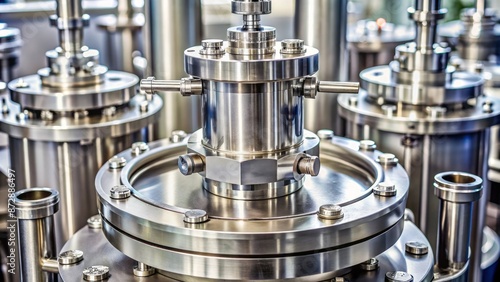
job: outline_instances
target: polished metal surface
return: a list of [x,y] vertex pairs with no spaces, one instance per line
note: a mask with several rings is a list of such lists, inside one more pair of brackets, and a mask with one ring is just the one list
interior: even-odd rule
[[[294,29],[294,34],[296,38],[303,39],[305,44],[313,47],[317,49],[321,52],[321,62],[320,69],[317,75],[319,80],[342,81],[347,80],[348,74],[348,60],[346,32],[347,28],[347,0],[297,0],[295,4]],[[317,101],[305,101],[305,128],[314,132],[323,129],[331,129],[335,131],[339,129],[337,123],[337,105],[336,101],[338,94],[322,93],[317,97]]]
[[53,216],[59,209],[59,194],[56,190],[47,188],[31,188],[16,192],[14,196],[13,203],[16,208],[15,214],[18,220],[17,224],[18,232],[17,243],[19,247],[21,281],[57,281],[56,275],[43,271],[43,260],[55,257],[57,252],[54,231],[54,223]]
[[[72,237],[63,248],[63,250],[78,249],[82,249],[87,255],[84,261],[72,266],[63,266],[59,268],[60,274],[64,282],[77,282],[81,281],[81,273],[84,268],[93,265],[105,265],[109,266],[111,275],[107,281],[111,282],[132,281],[135,279],[131,270],[136,265],[136,261],[126,256],[111,245],[106,239],[101,231],[93,229],[83,228]],[[377,268],[373,270],[365,270],[361,268],[352,268],[343,278],[353,282],[382,281],[384,280],[386,272],[396,269],[410,273],[414,277],[414,281],[431,281],[434,261],[432,252],[422,256],[416,257],[409,254],[405,253],[404,246],[406,241],[417,240],[427,243],[425,236],[411,222],[405,221],[403,232],[396,244],[386,251],[376,257],[378,264]],[[146,278],[140,281],[155,282],[167,282],[180,281],[169,277],[170,274],[160,271],[153,275]],[[195,281],[209,281],[209,279],[198,279]],[[182,279],[182,281],[194,281],[187,279]]]
[[[153,75],[160,79],[179,79],[185,76],[183,52],[190,47],[201,43],[201,32],[202,28],[201,15],[201,0],[146,0],[145,5],[145,13],[146,23],[143,30],[144,34],[145,53],[148,60],[148,75]],[[184,98],[174,93],[168,93],[160,92],[159,94],[162,98],[165,106],[160,115],[158,126],[158,136],[162,138],[168,137],[173,130],[183,130],[189,133],[201,127],[201,116],[200,112],[201,102],[199,97]]]
[[[365,261],[393,244],[401,227],[406,183],[403,171],[399,166],[383,169],[374,161],[378,156],[378,152],[357,153],[358,143],[344,139],[335,138],[321,145],[323,168],[318,177],[308,179],[300,190],[286,197],[264,200],[245,201],[229,199],[210,194],[201,187],[202,179],[199,175],[184,176],[177,170],[176,161],[178,155],[185,151],[187,145],[181,144],[167,146],[165,141],[149,144],[150,150],[136,157],[126,151],[118,155],[127,159],[127,164],[121,171],[121,181],[114,177],[115,173],[103,168],[98,175],[97,190],[100,196],[100,210],[104,218],[104,230],[109,241],[121,251],[137,260],[157,268],[172,272],[174,276],[219,279],[253,279],[288,278],[304,276],[314,280],[334,271]],[[344,216],[341,220],[325,221],[318,219],[317,212],[320,206],[329,203],[340,204],[343,208]],[[382,180],[394,182],[399,192],[395,197],[381,199],[371,193],[371,189]],[[116,180],[133,189],[132,196],[124,202],[113,200],[109,197],[109,190]],[[184,212],[198,208],[208,213],[209,221],[192,227],[184,225]],[[278,263],[297,265],[294,271],[287,274],[276,271],[260,273],[251,270],[265,268],[276,269]],[[320,264],[307,271],[298,267],[307,261],[315,261]],[[348,250],[353,256],[340,260],[334,259]],[[322,263],[331,260],[336,261],[334,265]],[[209,271],[206,267],[220,269],[215,272]],[[387,235],[370,237],[381,232]],[[199,255],[193,256],[189,251],[196,251]],[[223,259],[221,255],[230,256],[230,260]],[[187,269],[185,264],[197,266]],[[274,234],[272,239],[265,234]],[[271,256],[267,260],[260,256]],[[321,239],[311,241],[311,237]],[[160,238],[172,238],[166,241]],[[359,242],[353,246],[352,241]]]

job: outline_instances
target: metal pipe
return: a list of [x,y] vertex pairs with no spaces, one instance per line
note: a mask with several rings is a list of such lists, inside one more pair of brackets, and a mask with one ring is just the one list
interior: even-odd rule
[[56,281],[57,277],[54,273],[48,273],[43,270],[44,266],[43,261],[57,256],[54,222],[54,214],[59,210],[59,194],[57,190],[46,188],[33,188],[19,191],[15,193],[14,199],[14,203],[16,210],[16,216],[18,220],[18,241],[20,254],[21,270],[21,276],[23,281]]
[[321,92],[334,93],[353,93],[357,94],[359,91],[359,83],[357,82],[347,82],[325,81],[319,81],[317,84],[317,91]]
[[[316,76],[319,80],[332,81],[346,81],[348,73],[347,61],[348,61],[346,32],[347,26],[347,0],[296,0],[294,23],[294,37],[299,38],[304,40],[304,44],[317,48],[321,53],[321,62],[319,71]],[[320,94],[316,97],[316,101],[310,100],[305,100],[305,128],[315,132],[323,128],[338,130],[337,123],[337,95],[333,94]]]
[[167,92],[171,91],[176,92],[180,92],[181,90],[181,80],[157,80],[153,77],[150,77],[146,79],[142,79],[140,82],[140,89],[144,91],[148,94],[152,94],[156,92],[157,91],[163,91]]
[[438,216],[439,220],[436,257],[436,266],[440,269],[445,271],[450,270],[458,271],[467,265],[469,258],[469,251],[472,221],[473,202],[481,198],[483,187],[481,178],[472,174],[461,172],[445,172],[437,174],[434,178],[434,193],[440,199]]
[[[420,19],[416,20],[416,41],[417,49],[431,49],[437,40],[437,21],[439,18],[434,16],[433,12],[439,11],[441,8],[441,0],[415,0],[415,5],[414,9],[421,14],[428,15],[424,19]],[[414,17],[418,15],[413,15]]]
[[56,25],[59,30],[59,34],[60,46],[65,52],[77,52],[81,49],[83,41],[83,10],[81,0],[58,0],[56,9],[57,15]]

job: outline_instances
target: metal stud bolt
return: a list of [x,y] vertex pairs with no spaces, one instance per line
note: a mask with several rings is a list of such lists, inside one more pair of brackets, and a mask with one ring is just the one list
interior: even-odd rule
[[377,185],[377,186],[373,188],[373,193],[376,195],[386,197],[390,197],[395,196],[397,191],[395,185],[389,182],[382,182]]
[[87,223],[88,227],[92,229],[101,229],[102,227],[102,219],[100,215],[95,215],[89,218],[88,217]]
[[359,141],[359,148],[360,150],[369,151],[374,151],[376,148],[376,143],[374,141],[370,140],[363,140]]
[[411,274],[401,271],[395,271],[391,272],[387,272],[385,276],[385,281],[390,282],[411,282],[413,281],[413,277]]
[[110,277],[109,271],[109,267],[101,265],[96,265],[98,266],[93,266],[85,268],[82,273],[83,273],[83,279],[89,281],[101,281],[106,279]]
[[394,154],[386,153],[379,155],[378,160],[379,163],[383,165],[395,165],[398,163],[398,159],[396,158]]
[[206,211],[198,209],[195,209],[185,212],[184,217],[184,222],[193,224],[202,223],[208,221],[208,215]]
[[127,163],[126,159],[122,157],[114,156],[109,161],[109,168],[112,169],[116,169],[123,168]]
[[344,214],[341,206],[333,204],[327,204],[320,206],[319,210],[317,214],[319,218],[324,219],[328,219],[330,220],[343,218]]
[[112,187],[110,191],[110,197],[113,199],[119,200],[129,198],[131,195],[131,190],[127,187],[124,185],[118,185],[113,187]]
[[77,263],[83,260],[83,252],[79,250],[69,250],[64,252],[63,252],[59,255],[58,260],[59,264],[64,265],[69,265]]
[[150,266],[140,262],[138,262],[138,265],[133,267],[135,268],[133,270],[134,276],[143,277],[147,277],[152,275],[156,273],[156,269]]
[[148,150],[149,150],[149,146],[144,142],[134,142],[131,147],[131,151],[132,155],[139,155]]
[[361,269],[368,271],[372,271],[377,269],[379,266],[379,262],[376,258],[372,258],[360,264]]
[[405,251],[413,255],[424,255],[428,253],[428,246],[425,244],[421,242],[415,241],[410,241],[405,244]]

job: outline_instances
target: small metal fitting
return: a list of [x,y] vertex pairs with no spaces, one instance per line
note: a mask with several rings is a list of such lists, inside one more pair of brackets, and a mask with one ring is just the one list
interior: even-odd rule
[[360,264],[361,269],[368,271],[372,271],[378,269],[379,265],[379,261],[375,258],[372,258]]
[[202,84],[202,80],[198,78],[188,77],[190,78],[182,78],[181,80],[180,87],[180,91],[183,96],[200,95],[202,94],[203,87]]
[[109,168],[112,169],[116,169],[123,168],[127,163],[126,159],[122,157],[114,156],[109,161]]
[[105,108],[102,110],[102,114],[105,116],[111,117],[115,115],[116,113],[116,107],[112,106],[110,107]]
[[54,113],[50,111],[46,110],[42,110],[44,111],[41,111],[40,115],[41,119],[46,121],[50,121],[54,119]]
[[206,211],[204,210],[196,209],[192,209],[194,210],[190,210],[184,213],[184,222],[189,223],[195,224],[202,223],[208,221],[208,215]]
[[110,198],[118,200],[129,198],[131,195],[131,189],[124,185],[117,185],[113,187],[112,187],[110,191]]
[[199,52],[200,54],[205,55],[212,55],[216,56],[223,55],[225,54],[225,50],[223,46],[223,40],[217,39],[208,39],[202,41],[202,48]]
[[385,153],[378,156],[378,162],[383,165],[395,165],[398,163],[398,159],[396,158],[394,154],[386,153]]
[[69,250],[64,252],[63,252],[59,255],[58,259],[58,263],[62,265],[69,265],[77,263],[83,260],[83,252],[79,250]]
[[331,278],[330,282],[348,282],[349,280],[343,277],[336,277],[332,279]]
[[10,110],[8,106],[5,98],[2,98],[2,105],[1,110],[2,114],[7,114],[11,111]]
[[197,173],[205,171],[205,163],[204,159],[201,155],[194,153],[190,153],[188,154],[179,156],[178,161],[178,165],[180,172],[184,175],[190,175],[194,173]]
[[87,224],[89,228],[94,229],[101,229],[102,227],[102,219],[100,215],[95,215],[87,219]]
[[143,142],[136,142],[132,144],[131,149],[131,154],[136,156],[141,154],[150,149],[147,143]]
[[390,282],[412,282],[413,280],[413,276],[410,274],[406,272],[400,271],[390,271],[392,272],[387,272],[385,276],[385,281]]
[[317,214],[319,218],[332,220],[339,219],[344,217],[344,214],[341,206],[333,204],[327,204],[320,206],[320,207]]
[[302,54],[306,52],[306,50],[304,47],[304,41],[300,39],[284,39],[281,43],[281,48],[280,52],[283,54]]
[[483,113],[492,113],[494,111],[493,107],[494,103],[490,100],[486,100],[486,102],[485,100],[482,106],[482,109]]
[[174,130],[169,138],[170,141],[174,143],[182,142],[187,136],[187,133],[185,131],[181,130]]
[[89,281],[101,281],[106,279],[110,277],[109,268],[109,267],[101,265],[96,265],[98,266],[93,266],[85,268],[82,272],[83,276],[83,279]]
[[421,242],[415,241],[410,241],[405,244],[405,251],[413,255],[424,255],[428,253],[428,246],[425,244]]
[[392,117],[397,110],[397,107],[394,105],[385,104],[381,106],[381,108],[384,114],[389,117]]
[[147,277],[152,275],[156,273],[156,269],[150,266],[140,262],[139,261],[137,266],[134,266],[133,270],[134,276],[141,277]]
[[320,129],[322,130],[318,130],[317,134],[320,139],[323,140],[329,140],[333,139],[334,135],[334,131],[333,130],[325,129]]
[[430,107],[426,107],[426,111],[428,116],[433,119],[443,117],[447,111],[448,110],[444,107],[437,106],[434,106]]
[[23,110],[23,111],[19,113],[16,115],[16,119],[19,121],[22,121],[30,119],[32,117],[32,113],[31,112],[27,110]]
[[141,102],[140,101],[139,107],[139,111],[142,113],[147,113],[149,109],[149,101],[145,100]]
[[316,84],[317,86],[317,78],[313,76],[309,76],[302,78],[300,81],[302,85],[301,86],[301,95],[305,97],[305,98],[309,98],[313,99],[316,97],[317,93]]
[[365,151],[374,151],[376,148],[376,143],[374,141],[370,140],[362,140],[360,141],[359,142],[359,149]]
[[21,88],[28,88],[31,86],[21,78],[19,79],[18,79],[15,85],[15,87],[16,89]]
[[305,154],[301,155],[298,155],[295,163],[295,167],[294,171],[298,174],[307,174],[312,176],[316,176],[319,174],[321,165],[319,157]]
[[376,195],[386,197],[391,197],[396,195],[397,191],[395,185],[389,182],[382,182],[377,185],[377,186],[373,188],[373,193]]

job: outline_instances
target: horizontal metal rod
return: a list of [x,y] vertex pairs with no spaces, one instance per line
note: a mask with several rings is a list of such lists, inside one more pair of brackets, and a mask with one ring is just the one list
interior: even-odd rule
[[317,84],[317,91],[321,92],[336,93],[358,93],[359,91],[359,83],[357,82],[341,82],[323,81],[319,81]]
[[174,91],[179,92],[181,91],[181,87],[182,81],[180,80],[155,80],[154,77],[150,77],[146,79],[142,79],[140,83],[140,89],[148,94],[151,94],[157,91]]

